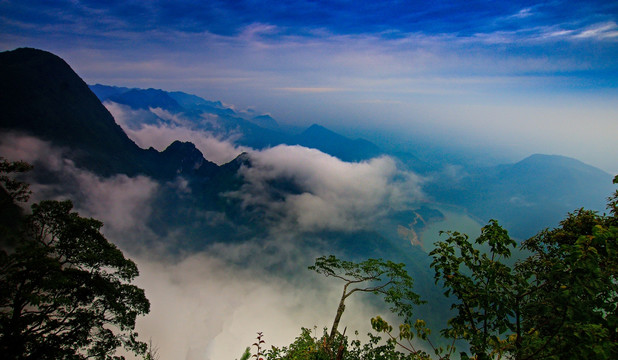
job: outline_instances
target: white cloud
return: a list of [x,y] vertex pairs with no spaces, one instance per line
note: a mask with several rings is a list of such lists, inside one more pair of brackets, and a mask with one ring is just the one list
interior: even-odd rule
[[[303,231],[330,229],[335,230],[352,230],[364,228],[392,208],[397,208],[422,198],[420,185],[421,179],[412,173],[399,171],[391,157],[381,157],[358,163],[348,163],[314,149],[310,149],[299,146],[282,145],[263,151],[251,153],[252,166],[240,169],[248,183],[239,191],[228,196],[241,198],[245,207],[256,206],[267,211],[269,215],[283,226],[288,226]],[[286,183],[292,186],[295,190],[276,191],[276,183]]]
[[[295,263],[296,275],[289,279],[266,273],[257,264],[233,266],[219,258],[218,254],[201,253],[191,255],[176,261],[137,257],[136,261],[141,273],[135,284],[145,289],[146,295],[151,301],[151,311],[149,315],[139,319],[136,329],[143,339],[152,339],[162,359],[211,360],[239,358],[245,348],[254,343],[257,332],[263,332],[267,347],[288,345],[300,334],[300,327],[312,328],[317,325],[318,334],[331,325],[341,291],[341,284],[332,279],[326,279],[305,269],[313,260],[306,257],[299,263]],[[363,302],[366,298],[361,295],[349,298],[340,328],[348,326],[348,334],[357,329],[363,334],[370,330],[369,319],[384,311]],[[233,246],[228,246],[226,252],[236,252]],[[260,257],[259,253],[251,253],[251,257]]]
[[[0,139],[0,153],[9,160],[22,160],[34,165],[34,178],[28,179],[33,192],[32,201],[39,201],[45,199],[72,199],[76,209],[82,216],[93,217],[104,222],[103,230],[105,234],[123,239],[122,234],[130,233],[150,233],[145,224],[150,212],[150,202],[159,187],[156,182],[146,176],[129,177],[123,174],[105,178],[100,177],[85,170],[77,168],[71,160],[67,159],[63,149],[56,148],[49,143],[30,136],[12,134],[4,134]],[[42,179],[36,170],[42,170],[46,178]]]
[[573,36],[575,38],[586,38],[605,39],[609,39],[618,38],[618,26],[615,22],[611,21],[610,22],[600,23],[595,24],[581,30],[578,34]]
[[[206,159],[218,164],[226,163],[234,159],[241,153],[250,149],[236,145],[231,142],[214,136],[209,132],[191,129],[189,121],[178,114],[174,114],[158,108],[148,111],[131,109],[130,107],[112,102],[103,103],[116,121],[136,144],[143,148],[153,147],[161,152],[176,140],[192,142],[202,153]],[[169,121],[169,123],[158,122],[150,120],[153,114],[162,119]]]

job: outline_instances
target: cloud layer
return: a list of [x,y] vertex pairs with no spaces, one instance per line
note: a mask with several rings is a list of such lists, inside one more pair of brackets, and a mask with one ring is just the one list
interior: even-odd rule
[[[211,133],[199,130],[191,130],[189,121],[177,114],[173,114],[159,108],[147,110],[133,109],[127,106],[108,101],[104,104],[116,121],[136,144],[143,148],[153,147],[161,152],[176,140],[193,142],[207,160],[220,164],[229,162],[248,149],[216,137]],[[160,119],[168,120],[165,124],[156,120]]]
[[[103,221],[105,236],[121,247],[126,254],[137,262],[141,274],[136,283],[145,290],[152,304],[151,314],[138,320],[137,330],[143,340],[151,339],[162,358],[209,360],[238,358],[247,346],[254,343],[257,331],[263,332],[268,345],[287,346],[300,332],[300,328],[317,326],[317,335],[321,334],[322,327],[330,327],[341,290],[340,283],[305,270],[320,254],[317,249],[299,248],[298,242],[303,232],[321,230],[353,230],[368,226],[392,207],[402,206],[422,196],[419,179],[412,174],[399,171],[392,160],[386,157],[359,163],[346,163],[318,151],[297,146],[281,146],[262,151],[252,151],[250,156],[253,166],[241,169],[248,185],[230,196],[242,199],[246,205],[259,206],[267,216],[271,230],[264,238],[248,240],[242,243],[216,243],[197,253],[182,252],[171,255],[156,244],[176,241],[174,231],[163,237],[148,226],[148,216],[152,212],[153,200],[164,185],[142,176],[132,178],[122,175],[103,178],[78,168],[67,158],[68,152],[33,137],[15,134],[1,134],[0,152],[10,160],[24,160],[36,165],[30,180],[34,194],[33,200],[71,198],[82,216],[91,216]],[[369,319],[377,314],[388,315],[384,308],[367,304],[361,295],[349,299],[341,327],[360,330],[362,335],[370,330]],[[276,187],[288,180],[297,191]]]
[[[240,198],[245,208],[255,207],[267,211],[268,217],[281,226],[300,231],[343,230],[356,230],[368,228],[378,219],[392,209],[397,209],[422,199],[421,179],[414,174],[398,170],[393,160],[388,157],[382,157],[359,163],[347,163],[320,151],[299,146],[281,145],[273,148],[251,153],[251,166],[240,169],[247,182],[240,191],[227,196]],[[283,188],[277,192],[277,185]]]
[[122,234],[149,234],[145,223],[150,213],[150,202],[159,186],[155,181],[143,176],[139,176],[132,178],[122,174],[107,178],[103,178],[84,170],[77,168],[72,161],[67,158],[63,149],[59,149],[46,142],[33,137],[14,134],[2,134],[0,141],[0,153],[9,160],[22,160],[34,165],[34,178],[29,179],[33,193],[32,201],[39,201],[45,199],[72,199],[76,210],[83,216],[93,217],[102,221],[105,225],[105,234],[124,241],[132,241],[131,237],[124,240]]

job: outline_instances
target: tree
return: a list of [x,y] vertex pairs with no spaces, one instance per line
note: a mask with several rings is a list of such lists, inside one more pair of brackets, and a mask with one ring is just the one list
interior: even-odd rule
[[[465,234],[447,232],[449,239],[436,243],[436,249],[431,252],[436,281],[446,287],[445,295],[456,299],[452,306],[456,313],[442,333],[447,338],[465,340],[469,345],[471,354],[478,359],[488,359],[506,356],[517,360],[532,359],[558,359],[566,357],[573,359],[618,359],[618,191],[609,200],[610,215],[600,215],[595,212],[581,209],[568,215],[557,228],[543,231],[524,242],[521,247],[526,257],[511,267],[505,263],[517,245],[493,219],[484,229],[473,245]],[[468,354],[463,351],[461,358],[469,358]],[[618,176],[613,182],[618,183]]]
[[16,228],[23,218],[23,210],[16,202],[23,202],[28,200],[31,193],[27,183],[15,179],[14,174],[26,172],[33,167],[22,161],[10,162],[0,156],[0,247],[5,246],[14,246],[17,241],[17,235],[15,231]]
[[[16,201],[27,201],[31,193],[28,185],[24,182],[15,179],[11,174],[16,173],[23,173],[32,169],[31,165],[25,162],[21,161],[10,162],[0,156],[0,182],[3,188],[11,202]],[[5,205],[4,202],[8,200],[4,200],[0,205]]]
[[369,259],[358,263],[341,260],[332,255],[317,258],[314,265],[308,268],[328,277],[333,277],[344,281],[343,290],[329,336],[329,343],[333,344],[337,329],[345,308],[345,301],[348,297],[357,292],[367,292],[382,295],[385,302],[391,304],[391,311],[406,319],[412,317],[413,307],[422,303],[418,294],[412,291],[413,280],[407,273],[404,264],[378,259]]
[[[455,232],[446,232],[448,239],[436,243],[436,247],[430,254],[434,259],[431,265],[435,271],[436,283],[441,282],[446,289],[444,293],[447,297],[452,296],[459,300],[450,307],[456,311],[456,315],[448,321],[449,327],[442,333],[446,338],[462,339],[469,343],[471,352],[481,359],[490,359],[491,346],[496,336],[505,332],[511,327],[511,319],[513,315],[513,292],[517,287],[518,280],[512,269],[502,262],[511,256],[511,250],[515,248],[516,242],[509,237],[507,232],[493,219],[488,225],[482,228],[481,234],[473,244],[466,235]],[[483,246],[489,246],[488,252],[479,250]]]
[[126,258],[118,248],[106,240],[100,231],[102,223],[94,219],[84,218],[72,211],[72,203],[68,201],[43,201],[32,206],[32,213],[26,216],[18,230],[19,242],[11,252],[0,250],[0,351],[5,359],[122,359],[114,354],[119,345],[138,354],[146,350],[146,344],[137,340],[137,335],[134,331],[136,316],[149,313],[149,304],[143,290],[129,283],[139,274],[134,262]]
[[[430,331],[423,320],[410,321],[412,305],[419,302],[414,293],[402,294],[399,281],[392,291],[398,301],[390,301],[392,311],[406,318],[397,335],[393,335],[393,327],[378,316],[371,320],[372,329],[388,336],[384,347],[378,345],[381,337],[370,334],[370,342],[362,346],[356,339],[341,359],[389,359],[428,360],[434,357],[412,343],[414,337],[427,341],[438,359],[450,359],[454,353],[457,339],[461,359],[512,359],[517,360],[556,359],[618,359],[618,190],[608,200],[609,215],[581,209],[567,215],[557,228],[545,230],[518,245],[496,221],[492,220],[483,228],[479,237],[472,242],[464,233],[446,232],[448,239],[438,242],[431,253],[436,282],[445,288],[444,294],[453,300],[454,315],[440,334],[454,342],[444,348],[433,344],[429,339]],[[331,256],[317,259],[312,269],[327,276],[336,277],[346,282],[330,336],[334,334],[344,308],[344,300],[356,291],[375,291],[385,284],[393,284],[384,271],[382,259],[357,263],[345,262]],[[320,339],[311,336],[307,329],[289,348],[274,348],[267,359],[334,359],[332,347],[320,345]],[[341,343],[347,344],[347,337],[338,334]],[[519,261],[509,260],[518,250]],[[325,334],[323,344],[334,343]],[[407,353],[400,353],[395,346],[405,349]],[[411,301],[400,303],[407,296]],[[613,182],[618,184],[618,175]]]
[[[514,341],[510,349],[518,359],[559,358],[567,356],[572,359],[618,359],[618,220],[615,212],[610,216],[600,215],[591,211],[581,209],[565,217],[558,228],[542,232],[524,242],[523,247],[534,254],[521,263],[521,272],[529,276],[529,286],[521,305],[521,332],[515,334]],[[610,209],[616,209],[615,196],[609,205]]]

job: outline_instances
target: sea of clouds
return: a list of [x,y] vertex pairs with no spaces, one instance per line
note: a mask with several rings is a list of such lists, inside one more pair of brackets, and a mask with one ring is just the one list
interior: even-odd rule
[[[422,198],[421,179],[411,173],[398,170],[393,159],[382,157],[359,163],[347,163],[313,149],[285,145],[263,150],[242,149],[229,142],[182,128],[150,125],[150,134],[143,127],[135,132],[125,129],[134,140],[141,138],[141,146],[154,146],[155,141],[203,139],[196,144],[204,153],[219,159],[229,159],[231,155],[248,150],[253,165],[240,170],[246,181],[239,190],[225,195],[240,200],[243,206],[260,207],[267,215],[270,230],[263,240],[229,244],[213,244],[198,252],[168,253],[164,244],[176,241],[174,231],[162,235],[152,230],[148,223],[155,197],[164,185],[144,176],[131,177],[121,174],[104,178],[76,166],[69,158],[69,151],[33,137],[15,133],[3,134],[0,138],[0,153],[9,160],[24,160],[34,165],[34,169],[27,179],[33,191],[31,202],[47,199],[72,199],[79,214],[104,221],[103,233],[138,264],[141,274],[135,283],[144,289],[152,304],[151,313],[138,321],[137,330],[144,341],[152,340],[162,358],[201,360],[238,358],[247,346],[253,343],[257,332],[263,332],[268,345],[287,345],[298,335],[301,327],[314,328],[319,336],[323,327],[330,327],[341,291],[341,285],[332,279],[326,279],[306,269],[320,253],[298,249],[295,244],[305,230],[355,230],[369,227],[387,210]],[[357,298],[350,298],[342,326],[368,332],[370,317],[386,311]],[[277,194],[268,187],[276,179],[292,180],[298,187],[298,192]],[[266,269],[275,262],[289,276],[280,276]]]

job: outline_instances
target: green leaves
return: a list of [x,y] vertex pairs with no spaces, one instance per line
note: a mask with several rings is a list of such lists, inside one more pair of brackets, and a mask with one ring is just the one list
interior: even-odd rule
[[9,174],[26,172],[32,169],[31,165],[23,161],[10,162],[0,156],[0,183],[9,196],[12,201],[24,202],[28,200],[31,193],[28,185],[24,182],[15,179],[11,176]]
[[149,313],[149,304],[143,290],[129,283],[139,274],[135,263],[127,259],[116,246],[108,242],[100,232],[103,223],[94,219],[84,218],[73,212],[71,201],[44,201],[32,206],[32,215],[26,216],[20,242],[14,253],[0,257],[0,309],[0,350],[9,358],[62,358],[83,359],[90,357],[101,359],[112,359],[116,348],[122,345],[128,350],[139,353],[146,349],[145,344],[136,340],[137,334],[133,331],[137,316]]
[[405,319],[412,317],[414,306],[422,303],[418,294],[413,291],[413,279],[408,275],[404,264],[378,259],[368,259],[361,262],[354,262],[342,260],[332,255],[317,258],[314,265],[308,268],[327,277],[332,277],[342,280],[345,285],[333,328],[335,331],[344,308],[344,302],[346,298],[356,292],[368,292],[383,296],[384,301],[390,305],[390,310]]
[[482,230],[481,235],[472,243],[466,235],[447,231],[448,239],[437,243],[432,253],[436,282],[444,286],[446,295],[456,299],[452,306],[456,313],[442,333],[447,338],[465,340],[470,346],[471,355],[462,352],[462,357],[491,358],[506,354],[515,359],[558,358],[566,356],[575,359],[610,359],[618,356],[618,278],[618,222],[615,216],[601,216],[593,212],[582,209],[567,216],[556,229],[543,231],[522,244],[522,248],[529,256],[509,267],[506,262],[518,245],[493,219]]

